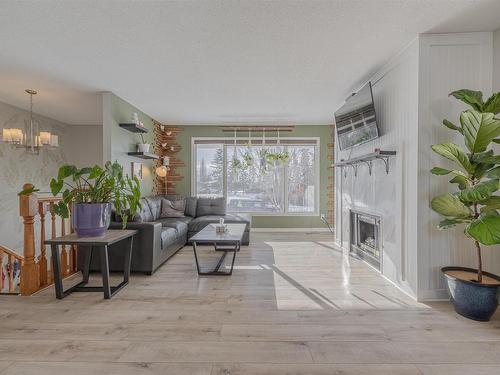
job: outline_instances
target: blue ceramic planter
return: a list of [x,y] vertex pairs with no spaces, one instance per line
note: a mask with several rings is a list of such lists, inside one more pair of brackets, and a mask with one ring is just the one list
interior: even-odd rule
[[95,237],[104,235],[110,224],[111,216],[111,203],[80,203],[73,205],[72,218],[72,224],[74,229],[78,236],[85,237]]
[[467,318],[479,321],[489,321],[491,317],[495,312],[498,306],[497,290],[500,283],[500,278],[493,274],[487,272],[483,272],[483,276],[488,276],[498,281],[498,285],[492,284],[478,284],[477,282],[466,280],[462,280],[448,274],[447,271],[463,271],[475,273],[478,270],[462,267],[443,267],[441,270],[445,275],[449,292],[451,296],[451,300],[457,313]]

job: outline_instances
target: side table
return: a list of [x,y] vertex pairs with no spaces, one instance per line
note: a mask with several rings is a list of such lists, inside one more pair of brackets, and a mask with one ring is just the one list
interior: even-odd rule
[[[56,298],[61,299],[73,292],[104,292],[104,299],[109,299],[128,284],[129,280],[133,241],[133,237],[137,232],[137,230],[108,230],[104,236],[96,237],[79,237],[74,233],[45,241],[46,244],[51,246],[51,251]],[[85,251],[85,258],[83,266],[83,278],[81,282],[67,290],[63,290],[60,255],[58,245],[80,245],[79,250]],[[123,276],[123,280],[118,286],[110,286],[109,279],[109,269],[108,246],[123,240],[129,240],[129,245],[126,250]],[[103,283],[103,287],[84,286],[88,283],[90,266],[93,249],[98,249],[100,254],[102,279]]]

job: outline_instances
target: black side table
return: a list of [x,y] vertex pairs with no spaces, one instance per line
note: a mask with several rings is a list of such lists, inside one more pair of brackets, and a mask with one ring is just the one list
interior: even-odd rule
[[[45,241],[46,244],[51,246],[51,250],[55,289],[57,298],[61,299],[73,292],[104,292],[104,299],[109,299],[125,286],[128,284],[129,280],[133,241],[133,237],[137,232],[137,230],[108,230],[104,236],[98,237],[78,237],[75,233]],[[59,253],[58,245],[80,245],[79,250],[85,251],[85,258],[83,266],[83,278],[81,282],[67,290],[63,290],[61,271],[60,253]],[[117,286],[110,286],[109,279],[109,269],[108,246],[123,240],[128,240],[129,244],[125,258],[123,277],[123,281]],[[101,264],[101,271],[103,283],[103,287],[94,287],[84,286],[88,283],[90,266],[92,254],[94,248],[99,249]]]

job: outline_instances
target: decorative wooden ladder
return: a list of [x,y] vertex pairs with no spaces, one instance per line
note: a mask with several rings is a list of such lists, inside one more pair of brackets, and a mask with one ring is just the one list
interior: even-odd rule
[[[17,253],[0,245],[0,294],[5,288],[2,276],[2,270],[6,269],[8,277],[8,294],[20,294],[14,292],[16,288],[14,284],[14,264],[17,260],[20,264],[19,293],[24,296],[33,294],[53,283],[53,274],[47,258],[46,248],[44,244],[46,237],[46,215],[50,213],[50,238],[54,238],[58,235],[66,235],[66,220],[59,218],[59,232],[57,228],[57,217],[53,209],[54,205],[63,199],[59,197],[40,198],[34,193],[20,196],[20,215],[23,219],[24,232],[23,255]],[[75,245],[68,248],[63,245],[61,252],[62,276],[67,277],[77,272],[77,249]],[[40,221],[40,230],[39,237],[40,249],[38,257],[35,246],[35,219]],[[28,189],[34,186],[30,184],[25,184],[22,189]],[[6,255],[7,263],[2,262]],[[70,227],[70,233],[74,230]]]

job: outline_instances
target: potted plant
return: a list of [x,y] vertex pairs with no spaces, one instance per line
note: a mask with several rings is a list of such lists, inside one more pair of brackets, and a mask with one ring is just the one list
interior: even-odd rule
[[[112,163],[108,161],[105,165],[104,169],[97,165],[79,169],[73,165],[64,165],[60,167],[57,178],[53,178],[50,183],[51,193],[56,196],[62,192],[62,200],[53,206],[55,214],[68,219],[71,206],[72,214],[72,224],[78,236],[100,236],[104,234],[109,226],[110,222],[112,205],[114,206],[117,215],[121,217],[125,229],[129,215],[134,214],[141,206],[139,201],[140,197],[140,187],[139,180],[135,177],[130,178],[123,174],[123,167],[117,162]],[[28,194],[38,190],[34,188],[19,192],[19,194]]]
[[142,133],[140,133],[140,135],[142,143],[138,143],[137,146],[137,151],[139,152],[148,153],[151,145],[148,143],[146,143],[144,137]]
[[289,153],[284,151],[283,152],[269,153],[267,157],[270,164],[278,165],[279,164],[284,165],[288,162],[289,158]]
[[442,267],[455,311],[468,318],[481,321],[488,321],[498,307],[497,291],[500,281],[500,277],[483,271],[481,252],[481,246],[500,245],[500,198],[498,194],[500,174],[500,155],[495,155],[490,147],[491,143],[500,143],[500,120],[494,116],[500,112],[500,93],[495,94],[484,102],[482,92],[463,89],[449,94],[472,107],[460,113],[460,127],[447,120],[443,120],[443,125],[463,135],[466,151],[454,143],[444,143],[431,146],[433,151],[456,164],[458,169],[435,167],[430,172],[436,175],[452,175],[450,182],[456,186],[458,191],[454,193],[444,193],[432,199],[431,204],[432,209],[445,217],[439,224],[439,229],[446,229],[459,225],[465,225],[465,235],[473,240],[477,261],[477,269],[462,267]]

